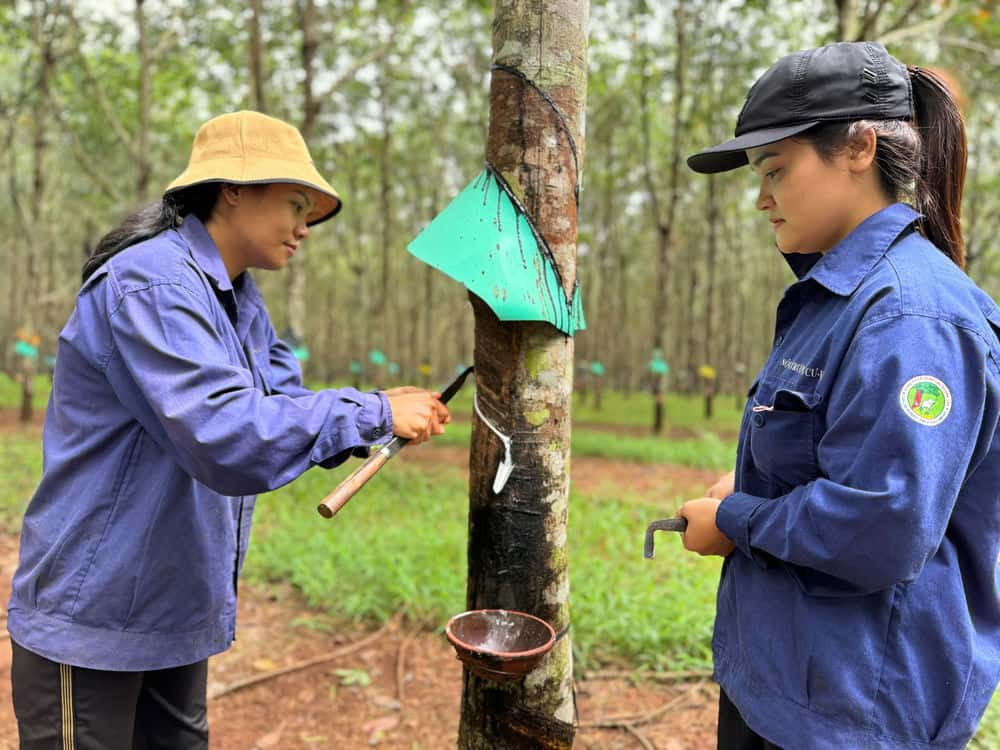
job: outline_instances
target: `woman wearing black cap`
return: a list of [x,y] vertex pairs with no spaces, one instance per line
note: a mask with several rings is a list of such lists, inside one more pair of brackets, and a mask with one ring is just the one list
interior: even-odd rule
[[732,140],[692,156],[687,164],[698,173],[720,172],[748,164],[761,181],[756,207],[769,215],[779,249],[797,276],[778,305],[773,349],[750,392],[742,423],[735,472],[679,511],[689,522],[683,543],[693,552],[725,556],[719,588],[713,652],[720,695],[719,746],[722,750],[888,748],[957,750],[967,745],[1000,680],[1000,340],[1000,308],[965,276],[959,213],[966,161],[964,124],[954,98],[939,75],[901,64],[876,43],[842,43],[796,53],[779,60],[750,89]]

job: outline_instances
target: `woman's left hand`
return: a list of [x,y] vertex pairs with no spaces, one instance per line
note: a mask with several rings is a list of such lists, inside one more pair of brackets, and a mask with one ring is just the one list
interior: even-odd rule
[[688,523],[687,529],[682,535],[684,547],[703,556],[710,555],[728,556],[735,548],[735,544],[719,530],[716,524],[716,512],[722,500],[710,497],[704,497],[686,502],[678,511],[678,515],[687,519]]

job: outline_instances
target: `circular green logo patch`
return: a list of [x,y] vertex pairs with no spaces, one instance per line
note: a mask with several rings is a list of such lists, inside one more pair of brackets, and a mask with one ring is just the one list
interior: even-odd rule
[[950,412],[952,403],[951,393],[945,384],[937,378],[927,375],[922,375],[911,379],[902,387],[899,398],[901,407],[905,414],[916,422],[929,426],[934,426],[943,422]]

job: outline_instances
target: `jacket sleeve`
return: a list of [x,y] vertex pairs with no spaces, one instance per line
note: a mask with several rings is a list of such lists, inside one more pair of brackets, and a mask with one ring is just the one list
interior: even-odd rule
[[271,490],[291,481],[316,464],[332,465],[346,459],[355,448],[373,445],[392,431],[383,397],[350,388],[312,392],[302,388],[301,395],[267,394],[255,387],[252,373],[244,366],[233,364],[225,343],[214,326],[211,301],[197,286],[182,280],[152,283],[122,291],[111,275],[109,289],[115,300],[109,311],[112,341],[123,370],[108,371],[109,381],[126,377],[131,381],[120,385],[123,393],[136,388],[161,427],[178,463],[193,477],[214,490],[227,495],[246,495]]
[[[856,335],[829,392],[825,430],[817,446],[819,477],[774,500],[737,492],[724,500],[717,513],[718,527],[761,567],[781,563],[807,593],[826,596],[854,595],[873,592],[914,579],[942,543],[953,507],[976,451],[986,397],[987,349],[984,341],[959,325],[922,315],[905,315],[870,323]],[[916,395],[918,383],[943,383],[943,388]]]
[[[277,393],[295,397],[312,395],[313,391],[303,385],[301,366],[293,351],[286,342],[279,338],[268,320],[267,331],[269,343],[270,387]],[[381,443],[392,437],[393,428],[390,405],[384,393],[376,391],[364,394],[377,396],[382,404],[382,419],[385,426]],[[318,462],[323,467],[329,469],[335,468],[345,460],[346,456],[339,453],[337,456]],[[363,445],[355,448],[351,453],[354,457],[365,459],[370,456],[370,446]]]

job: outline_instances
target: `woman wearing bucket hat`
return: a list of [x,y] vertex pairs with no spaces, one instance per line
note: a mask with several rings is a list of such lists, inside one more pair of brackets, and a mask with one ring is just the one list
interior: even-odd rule
[[952,94],[939,75],[901,64],[876,43],[842,43],[796,53],[778,60],[751,88],[738,121],[735,138],[690,157],[688,165],[697,172],[720,172],[748,164],[761,183],[755,206],[769,217],[779,249],[797,276],[778,304],[773,349],[751,390],[742,421],[735,472],[679,511],[688,521],[684,546],[699,553],[724,555],[712,651],[720,687],[719,746],[722,750],[888,748],[957,750],[966,747],[1000,679],[1000,603],[997,566],[1000,536],[1000,309],[964,275],[959,213],[966,159],[964,124]]
[[289,347],[278,339],[248,268],[281,269],[315,225],[339,211],[341,199],[315,168],[296,128],[256,112],[240,112],[211,119],[198,130],[188,168],[168,188],[161,202],[134,215],[104,238],[86,264],[75,309],[62,333],[44,435],[44,473],[25,515],[8,619],[13,651],[12,686],[22,748],[207,748],[206,688],[207,656],[225,650],[234,639],[237,583],[247,546],[255,495],[288,483],[316,464],[330,468],[396,434],[419,442],[441,431],[450,414],[434,393],[413,387],[366,394],[353,389],[309,391]]

